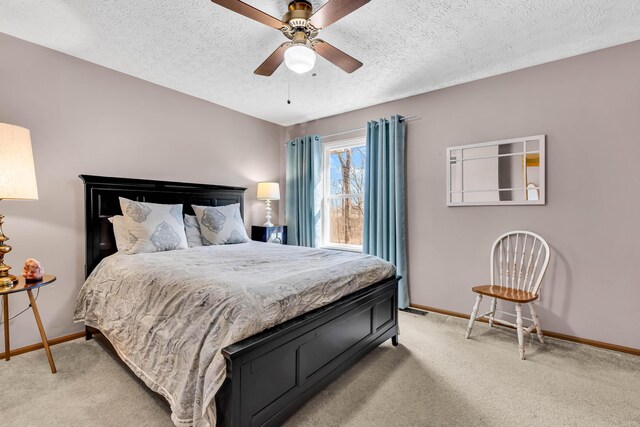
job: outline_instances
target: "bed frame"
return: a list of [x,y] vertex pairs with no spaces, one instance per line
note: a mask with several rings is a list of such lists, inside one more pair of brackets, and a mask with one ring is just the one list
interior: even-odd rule
[[[399,277],[391,277],[328,305],[307,313],[221,350],[227,361],[227,377],[216,397],[218,425],[230,426],[276,426],[281,424],[314,395],[371,350],[391,338],[393,345],[397,345],[397,315],[398,311],[397,288]],[[213,185],[80,175],[85,184],[86,248],[86,276],[90,274],[102,258],[116,252],[115,239],[108,218],[121,213],[118,197],[155,203],[182,203],[186,214],[194,214],[190,204],[217,206],[239,203],[244,214],[244,188]],[[94,337],[115,354],[110,342],[97,329],[86,327],[86,339]]]

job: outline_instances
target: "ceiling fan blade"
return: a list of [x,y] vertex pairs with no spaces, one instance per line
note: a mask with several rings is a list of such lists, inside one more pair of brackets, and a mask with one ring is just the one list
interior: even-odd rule
[[279,30],[286,25],[282,21],[267,14],[239,0],[210,0],[214,3],[261,23]]
[[278,47],[254,72],[254,74],[264,76],[271,76],[284,60],[284,53],[289,46],[290,42],[285,42]]
[[352,73],[361,67],[363,64],[359,61],[326,42],[322,40],[316,39],[315,41],[314,48],[317,53],[343,70],[348,73]]
[[311,23],[317,28],[325,28],[361,7],[371,0],[329,0],[310,17]]

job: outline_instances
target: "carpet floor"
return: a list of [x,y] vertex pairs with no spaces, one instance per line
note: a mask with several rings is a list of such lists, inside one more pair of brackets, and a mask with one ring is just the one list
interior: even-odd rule
[[[514,331],[478,323],[470,340],[464,340],[465,320],[430,313],[426,316],[400,313],[401,336],[399,347],[392,347],[389,341],[373,351],[309,402],[288,420],[287,426],[541,426],[640,426],[640,357],[553,339],[542,345],[531,337],[527,338],[527,362],[519,359]],[[59,371],[51,376],[43,350],[14,357],[8,363],[0,362],[0,386],[4,394],[0,401],[0,426],[171,426],[169,411],[159,399],[94,341],[76,340],[51,348]]]

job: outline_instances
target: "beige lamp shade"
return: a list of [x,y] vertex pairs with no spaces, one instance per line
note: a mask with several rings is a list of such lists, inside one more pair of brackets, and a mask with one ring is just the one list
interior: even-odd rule
[[8,124],[0,123],[0,199],[14,199],[31,200],[38,199],[38,195],[30,135],[29,130],[24,128]]
[[280,200],[279,184],[275,182],[259,182],[257,189],[257,200]]

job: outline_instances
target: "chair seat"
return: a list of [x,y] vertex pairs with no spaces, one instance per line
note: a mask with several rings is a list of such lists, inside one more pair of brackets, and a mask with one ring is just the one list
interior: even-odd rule
[[493,285],[482,285],[473,287],[472,291],[479,294],[496,298],[517,303],[528,303],[538,299],[538,295],[527,291]]

